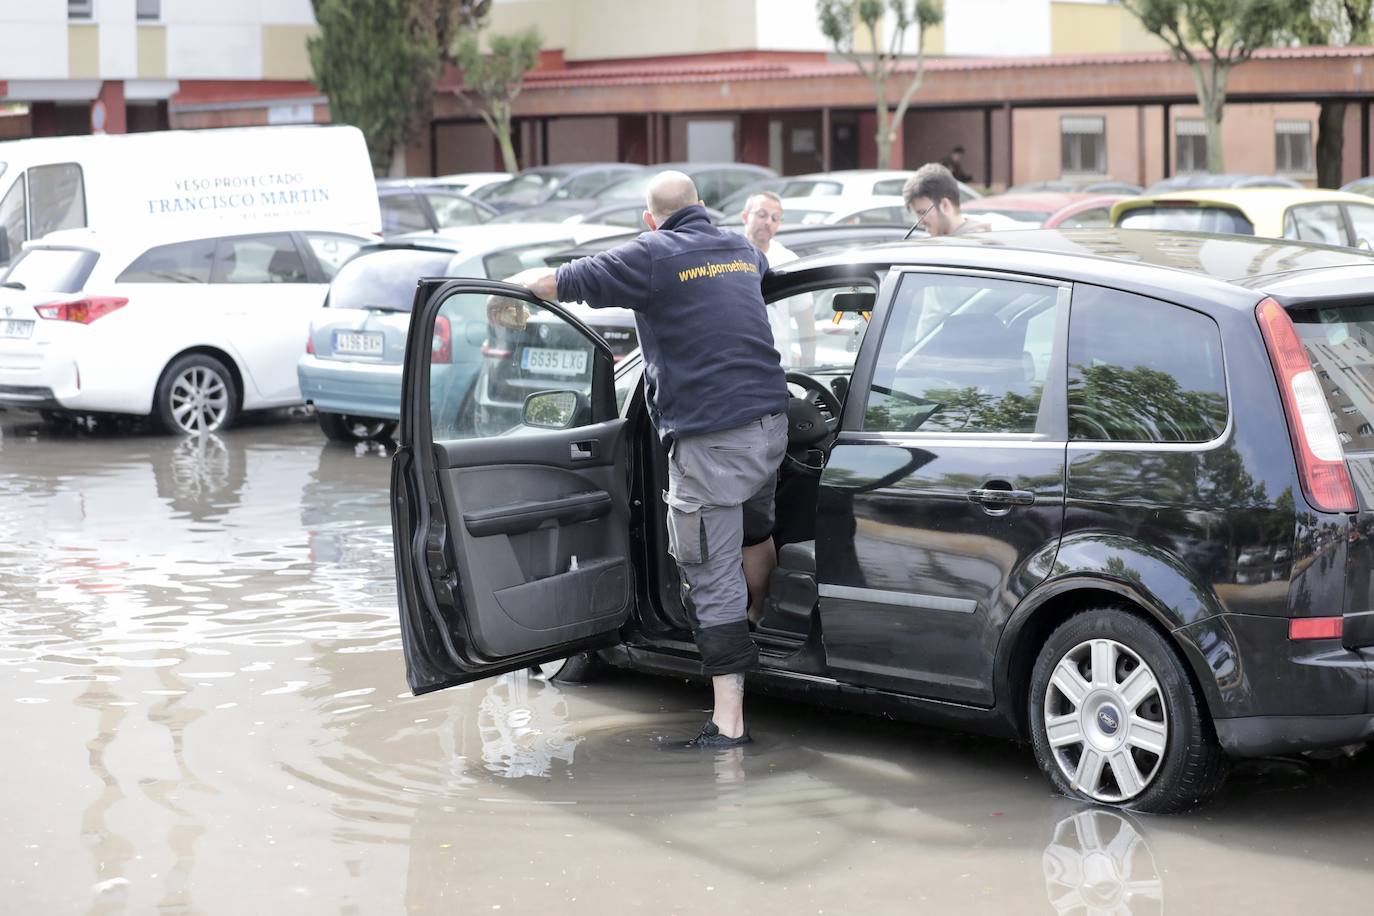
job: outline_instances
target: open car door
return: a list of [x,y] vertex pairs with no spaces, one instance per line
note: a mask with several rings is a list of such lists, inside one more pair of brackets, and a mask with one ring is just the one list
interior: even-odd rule
[[560,307],[534,299],[525,289],[497,282],[424,280],[417,293],[406,346],[400,442],[392,463],[391,498],[400,621],[409,683],[416,695],[616,643],[632,602],[632,574],[628,551],[627,448],[613,388],[613,358],[608,344]]

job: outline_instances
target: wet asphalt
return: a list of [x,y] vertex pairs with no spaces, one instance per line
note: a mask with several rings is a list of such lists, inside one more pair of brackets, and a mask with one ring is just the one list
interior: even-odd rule
[[1054,795],[1025,747],[784,702],[751,701],[752,748],[713,754],[679,749],[704,718],[707,691],[687,682],[620,673],[586,685],[551,684],[536,674],[510,675],[414,699],[406,689],[394,597],[386,447],[328,445],[309,417],[277,413],[210,438],[183,440],[132,431],[47,427],[27,413],[0,414],[0,914],[815,913],[1068,913],[1081,914],[1367,912],[1374,902],[1374,752],[1322,761],[1263,761],[1239,767],[1219,802],[1184,817],[1145,817],[1082,806]]

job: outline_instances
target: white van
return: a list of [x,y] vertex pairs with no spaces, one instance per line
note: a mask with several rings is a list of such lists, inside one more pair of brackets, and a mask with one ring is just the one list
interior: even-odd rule
[[18,255],[23,243],[62,229],[90,228],[105,233],[190,237],[303,226],[362,235],[380,234],[381,222],[372,167],[361,131],[349,126],[289,126],[26,139],[0,143],[0,269]]

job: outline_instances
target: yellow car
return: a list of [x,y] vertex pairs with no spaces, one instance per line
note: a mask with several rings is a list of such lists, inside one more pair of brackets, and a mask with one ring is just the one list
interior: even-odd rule
[[1374,248],[1374,201],[1367,197],[1338,191],[1278,188],[1251,188],[1243,189],[1196,189],[1123,199],[1112,206],[1111,225],[1122,228],[1177,230],[1294,239],[1346,247]]

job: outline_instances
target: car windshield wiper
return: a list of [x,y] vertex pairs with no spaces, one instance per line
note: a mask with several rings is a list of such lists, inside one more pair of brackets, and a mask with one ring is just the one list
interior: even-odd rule
[[0,283],[0,287],[1,287],[19,290],[26,290],[26,286],[22,282],[16,281],[7,281]]

